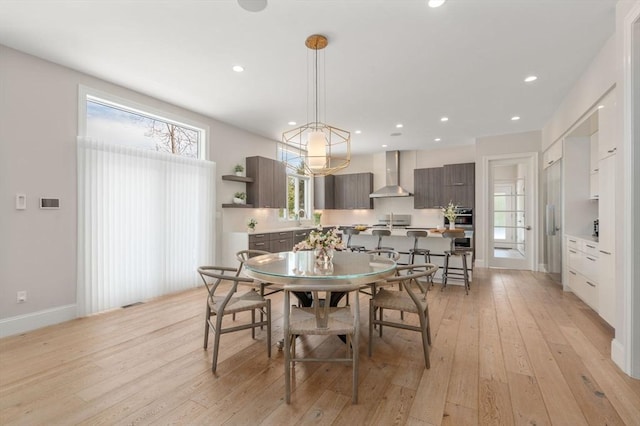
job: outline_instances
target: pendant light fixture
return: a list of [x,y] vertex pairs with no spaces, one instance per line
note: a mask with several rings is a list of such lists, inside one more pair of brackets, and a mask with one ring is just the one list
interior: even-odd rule
[[282,135],[282,140],[278,145],[278,159],[286,164],[287,168],[294,173],[309,175],[330,175],[348,166],[350,162],[350,132],[325,124],[319,120],[318,75],[318,51],[323,49],[329,44],[326,36],[314,34],[308,37],[305,42],[306,47],[314,51],[314,120],[302,126],[286,131]]

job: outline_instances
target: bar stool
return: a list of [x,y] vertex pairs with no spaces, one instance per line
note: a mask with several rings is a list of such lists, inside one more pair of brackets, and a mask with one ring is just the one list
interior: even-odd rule
[[390,236],[391,235],[391,231],[387,229],[376,229],[372,230],[372,235],[378,237],[377,245],[373,249],[380,250],[396,250],[392,247],[382,246],[382,238],[386,236]]
[[[467,266],[467,254],[472,252],[472,248],[455,247],[455,239],[464,236],[464,231],[458,232],[445,231],[442,235],[445,238],[450,238],[450,250],[445,251],[444,270],[442,276],[442,281],[443,285],[442,290],[445,288],[449,279],[458,279],[464,281],[465,289],[467,295],[470,288],[470,285]],[[462,272],[453,272],[449,270],[449,260],[451,256],[462,256]]]
[[359,245],[352,245],[351,243],[351,239],[353,235],[357,235],[361,232],[360,231],[352,227],[346,227],[342,230],[343,234],[348,235],[347,244],[346,242],[346,247],[349,251],[360,252],[366,251],[366,250],[365,246]]
[[414,238],[414,243],[413,248],[409,250],[409,264],[414,264],[414,259],[415,255],[424,256],[424,263],[431,263],[430,250],[422,248],[418,248],[418,239],[423,238],[428,236],[428,231],[411,230],[407,232],[407,237]]

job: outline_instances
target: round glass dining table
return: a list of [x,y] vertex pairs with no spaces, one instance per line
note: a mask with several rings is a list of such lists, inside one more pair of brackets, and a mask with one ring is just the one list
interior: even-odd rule
[[327,265],[317,262],[313,251],[299,251],[297,252],[285,252],[266,254],[250,258],[244,263],[246,275],[257,280],[270,283],[274,287],[283,286],[287,284],[308,284],[321,283],[325,285],[329,283],[343,284],[347,283],[365,286],[384,279],[394,274],[397,263],[391,259],[370,254],[342,251],[335,252],[332,263]]

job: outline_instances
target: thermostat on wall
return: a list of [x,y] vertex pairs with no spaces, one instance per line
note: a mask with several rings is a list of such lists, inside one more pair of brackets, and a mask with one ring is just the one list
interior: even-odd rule
[[59,209],[60,207],[60,199],[58,198],[40,198],[40,208],[43,209]]

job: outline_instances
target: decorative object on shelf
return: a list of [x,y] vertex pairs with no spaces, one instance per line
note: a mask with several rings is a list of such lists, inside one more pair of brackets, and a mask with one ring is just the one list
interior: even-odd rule
[[327,38],[322,35],[315,34],[308,37],[305,42],[306,47],[315,52],[314,75],[314,114],[315,120],[302,126],[283,132],[282,141],[278,143],[278,150],[279,160],[283,162],[290,171],[300,174],[302,168],[307,175],[329,175],[347,167],[350,162],[350,132],[325,124],[319,120],[319,108],[320,100],[318,96],[318,51],[324,49],[328,44]]
[[243,176],[244,168],[245,167],[240,164],[236,164],[234,168],[234,172],[236,176]]
[[327,267],[332,263],[333,255],[335,250],[344,250],[344,245],[336,227],[324,233],[319,226],[318,229],[311,231],[308,237],[294,246],[293,249],[294,252],[301,250],[314,250],[315,259],[317,264]]
[[442,210],[444,217],[446,217],[449,221],[449,228],[451,229],[455,229],[455,219],[457,218],[458,214],[458,206],[453,204],[450,200],[448,205],[444,208]]
[[322,213],[320,212],[315,212],[313,213],[314,221],[314,225],[317,226],[321,225],[321,219]]
[[255,228],[258,222],[257,221],[255,218],[249,218],[247,222],[248,232],[252,233],[253,232],[255,231]]
[[246,202],[246,193],[244,192],[237,192],[234,194],[233,203],[236,204],[245,204]]

